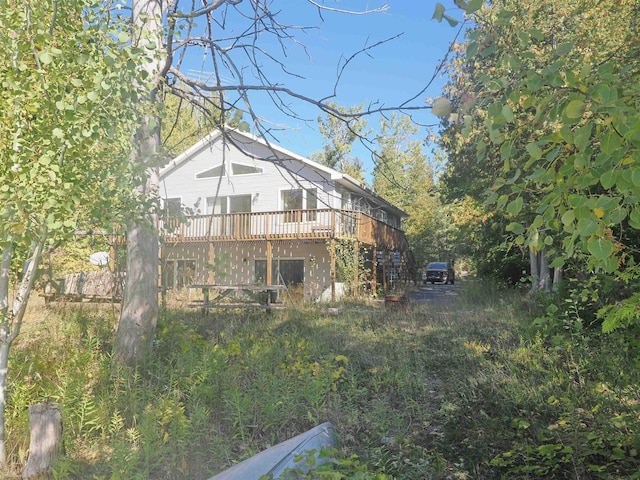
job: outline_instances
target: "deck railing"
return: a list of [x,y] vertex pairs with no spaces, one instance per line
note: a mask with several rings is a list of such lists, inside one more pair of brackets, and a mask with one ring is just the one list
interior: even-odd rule
[[349,238],[371,245],[378,245],[393,248],[402,248],[406,246],[406,239],[402,231],[361,212],[348,210],[318,209],[316,210],[295,210],[188,216],[185,220],[169,219],[162,222],[161,228],[166,243],[181,243],[211,241],[236,241]]

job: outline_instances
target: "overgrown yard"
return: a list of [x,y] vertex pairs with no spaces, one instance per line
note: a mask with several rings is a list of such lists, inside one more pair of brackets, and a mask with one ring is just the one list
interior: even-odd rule
[[117,311],[108,306],[80,306],[34,307],[11,359],[7,436],[14,475],[25,461],[28,445],[28,405],[47,399],[62,404],[66,456],[56,465],[55,478],[84,479],[205,479],[252,454],[328,420],[333,423],[338,434],[337,464],[331,476],[326,472],[321,478],[476,479],[515,478],[639,478],[638,390],[636,353],[613,337],[584,331],[569,322],[553,333],[543,321],[533,330],[535,311],[517,292],[499,292],[479,283],[466,282],[457,301],[441,305],[430,303],[414,305],[408,312],[387,311],[379,305],[348,303],[338,305],[338,314],[315,307],[293,308],[268,315],[261,312],[216,313],[207,318],[193,312],[168,311],[159,325],[154,355],[144,370],[135,373],[112,371],[109,357]]

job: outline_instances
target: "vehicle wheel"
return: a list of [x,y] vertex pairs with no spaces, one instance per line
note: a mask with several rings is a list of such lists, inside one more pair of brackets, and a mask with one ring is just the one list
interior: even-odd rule
[[451,279],[450,284],[453,285],[454,285],[455,280],[453,279]]
[[435,285],[435,281],[431,281],[432,286],[434,283]]

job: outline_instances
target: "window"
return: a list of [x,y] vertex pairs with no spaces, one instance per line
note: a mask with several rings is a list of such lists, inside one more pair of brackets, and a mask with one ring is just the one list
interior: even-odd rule
[[200,173],[196,174],[196,179],[212,178],[216,178],[224,175],[225,173],[225,167],[223,163],[222,165],[215,167]]
[[164,204],[164,219],[166,228],[176,228],[180,223],[180,219],[182,212],[182,207],[181,198],[166,198],[163,200]]
[[213,197],[206,197],[207,214],[221,214],[232,213],[251,212],[251,208],[252,198],[251,194],[246,195],[225,196]]
[[351,209],[351,196],[349,192],[342,192],[341,197],[341,208],[347,210]]
[[[247,165],[232,163],[231,166],[231,174],[235,176],[258,174],[263,172],[262,168],[256,167],[251,165]],[[225,164],[220,165],[196,174],[196,179],[217,178],[225,175],[226,171]]]
[[[284,284],[288,286],[293,285],[302,285],[304,282],[304,259],[272,259],[272,284]],[[266,284],[266,260],[255,260],[255,278],[257,284]]]
[[206,213],[210,215],[213,214],[223,214],[227,213],[227,196],[221,196],[217,197],[206,197]]
[[302,210],[303,206],[303,193],[302,189],[293,189],[291,190],[287,190],[281,191],[281,202],[283,210],[288,210],[288,212],[284,214],[283,221],[286,222],[297,222],[299,217],[299,212],[295,212],[294,210]]
[[196,265],[195,260],[172,260],[167,261],[163,269],[164,285],[166,288],[173,289],[181,289],[192,283],[195,277],[195,267]]
[[315,221],[317,217],[317,212],[314,210],[317,210],[318,206],[317,188],[310,188],[306,190],[306,209],[310,210],[307,214],[307,221]]
[[262,173],[262,169],[254,166],[238,164],[233,163],[232,166],[232,175],[244,175],[257,174]]
[[251,212],[251,194],[247,195],[243,195],[229,196],[229,213]]

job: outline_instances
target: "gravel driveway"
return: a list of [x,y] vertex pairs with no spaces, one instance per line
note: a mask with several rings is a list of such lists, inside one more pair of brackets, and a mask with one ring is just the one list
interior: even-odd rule
[[455,302],[458,296],[459,291],[461,287],[460,282],[453,285],[445,284],[429,284],[420,286],[419,289],[409,294],[410,300],[413,304],[424,304],[445,305]]

